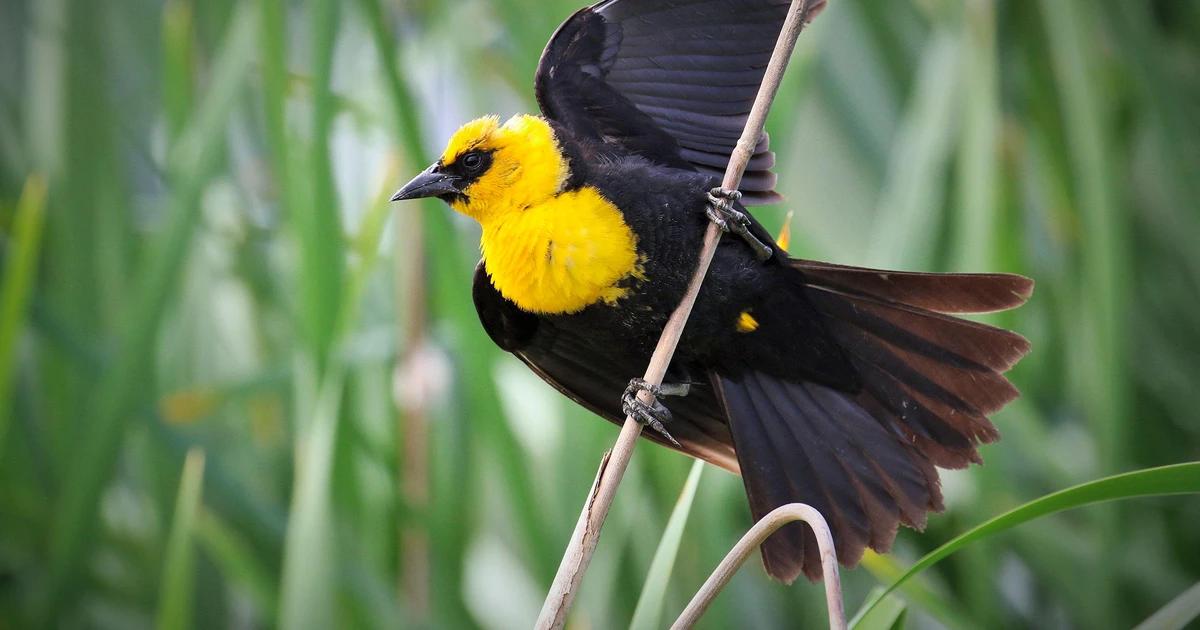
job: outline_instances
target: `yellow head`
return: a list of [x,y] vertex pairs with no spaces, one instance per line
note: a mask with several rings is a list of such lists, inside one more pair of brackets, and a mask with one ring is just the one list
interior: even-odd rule
[[447,202],[457,211],[484,223],[510,212],[518,212],[547,200],[561,192],[569,174],[569,165],[549,123],[537,116],[516,115],[502,125],[496,116],[480,118],[463,125],[451,138],[439,160],[397,192],[393,200],[436,196]]

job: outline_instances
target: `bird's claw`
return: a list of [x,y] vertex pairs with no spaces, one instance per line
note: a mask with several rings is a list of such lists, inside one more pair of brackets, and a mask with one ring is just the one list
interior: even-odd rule
[[750,219],[746,214],[736,209],[733,204],[743,196],[738,190],[728,190],[719,187],[711,189],[708,193],[708,203],[706,213],[709,219],[723,231],[727,233],[732,233],[743,239],[751,248],[759,260],[768,260],[773,254],[773,249],[755,236],[749,231]]
[[[658,385],[653,385],[640,378],[636,378],[631,380],[622,397],[622,412],[644,426],[648,426],[660,434],[676,447],[681,446],[665,428],[665,424],[671,422],[671,414],[667,407],[658,401],[658,397],[664,395],[686,395],[687,385],[683,383],[683,391],[679,392],[672,386],[668,389]],[[648,394],[652,402],[648,404],[642,401],[638,394],[644,391]]]

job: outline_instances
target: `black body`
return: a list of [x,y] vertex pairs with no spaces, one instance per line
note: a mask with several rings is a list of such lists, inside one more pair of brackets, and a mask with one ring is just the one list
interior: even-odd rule
[[[999,437],[986,417],[1018,394],[1001,374],[1028,351],[1028,343],[1016,334],[947,315],[1008,309],[1027,300],[1033,283],[1016,275],[886,272],[791,259],[778,249],[772,258],[759,262],[744,241],[725,237],[719,247],[666,380],[693,383],[688,397],[666,399],[674,418],[668,428],[684,452],[742,474],[755,519],[785,502],[806,502],[821,511],[832,526],[841,562],[855,564],[866,547],[887,550],[899,523],[921,528],[927,511],[942,508],[936,467],[962,467],[979,460],[976,447]],[[706,224],[706,192],[715,185],[742,128],[788,6],[787,0],[609,0],[578,12],[561,27],[544,54],[537,81],[539,103],[556,130],[571,165],[570,187],[593,186],[618,207],[637,237],[646,280],[626,279],[631,292],[614,305],[600,303],[572,315],[544,316],[525,312],[498,294],[480,264],[472,289],[480,318],[491,338],[564,394],[612,422],[622,423],[621,394],[630,378],[642,375],[661,330],[692,277]],[[764,544],[763,557],[770,575],[789,582],[802,572],[818,580],[821,568],[812,531],[800,524],[787,526]],[[775,200],[772,158],[764,136],[743,187],[748,203]],[[735,322],[748,310],[758,322],[757,330],[739,333]],[[761,241],[776,244],[756,222],[751,229]],[[661,436],[649,431],[642,435],[669,446]]]

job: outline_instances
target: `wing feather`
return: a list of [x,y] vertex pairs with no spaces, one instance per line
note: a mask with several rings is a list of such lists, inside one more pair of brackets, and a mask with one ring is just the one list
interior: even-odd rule
[[[481,322],[489,336],[503,349],[512,353],[542,379],[561,393],[596,414],[618,425],[625,421],[620,407],[620,398],[630,378],[644,371],[646,358],[625,356],[614,351],[610,345],[594,343],[577,332],[561,328],[551,321],[524,311],[498,293],[481,264],[476,269],[473,286],[473,297]],[[710,383],[696,383],[687,397],[669,399],[673,418],[669,430],[681,446],[676,450],[737,473],[739,469],[727,422]],[[642,435],[665,446],[677,448],[656,434],[647,430]]]
[[[790,4],[789,0],[607,0],[578,11],[559,28],[543,54],[535,82],[542,113],[580,137],[604,143],[664,165],[721,175],[745,124]],[[773,173],[774,158],[765,135],[756,148],[742,185],[745,203],[754,204],[778,201]],[[824,0],[812,0],[805,19],[811,19],[824,5]]]

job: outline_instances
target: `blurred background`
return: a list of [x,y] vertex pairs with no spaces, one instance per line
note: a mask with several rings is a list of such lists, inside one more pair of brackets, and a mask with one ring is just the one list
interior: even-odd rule
[[[433,159],[452,130],[477,114],[533,111],[532,74],[545,40],[583,0],[1,0],[0,10],[0,628],[526,627],[532,623],[614,427],[569,404],[485,338],[471,304],[468,285],[477,256],[478,228],[437,203],[388,205],[389,194]],[[948,509],[922,533],[902,531],[893,554],[844,573],[849,611],[895,570],[976,523],[1048,492],[1114,473],[1200,458],[1200,2],[1065,0],[835,0],[805,33],[769,123],[785,204],[755,211],[774,230],[793,211],[791,252],[809,258],[904,269],[1009,271],[1032,276],[1039,285],[1027,307],[988,320],[1030,337],[1035,349],[1011,374],[1025,395],[995,418],[1004,440],[983,450],[986,466],[943,475]],[[1128,627],[1200,580],[1200,502],[1192,495],[1089,507],[1040,520],[974,545],[920,576],[923,597],[911,600],[909,627]],[[660,537],[692,464],[680,455],[642,444],[615,505],[571,623],[578,629],[629,625]],[[711,467],[702,473],[661,606],[672,618],[750,522],[740,480]],[[771,583],[755,557],[705,616],[704,628],[821,627],[826,619],[819,585]]]

